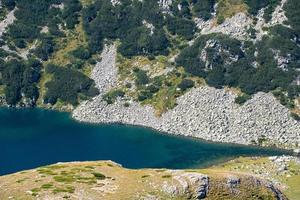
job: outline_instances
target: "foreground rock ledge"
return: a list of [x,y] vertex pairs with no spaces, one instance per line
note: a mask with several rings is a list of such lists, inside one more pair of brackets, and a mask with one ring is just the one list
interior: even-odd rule
[[110,161],[102,161],[100,162],[84,162],[60,163],[55,165],[47,166],[10,175],[0,177],[0,199],[79,199],[112,200],[134,199],[138,200],[181,199],[204,199],[211,200],[222,199],[225,195],[229,199],[252,199],[253,196],[255,199],[284,200],[287,198],[275,187],[271,183],[258,178],[240,173],[236,173],[214,170],[206,170],[205,175],[198,170],[189,171],[181,170],[153,169],[132,170],[123,168],[119,165]]

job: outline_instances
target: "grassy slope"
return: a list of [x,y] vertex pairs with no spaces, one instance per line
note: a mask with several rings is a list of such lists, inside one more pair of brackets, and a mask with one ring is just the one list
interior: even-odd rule
[[178,84],[185,78],[189,78],[194,80],[196,87],[204,83],[203,79],[195,77],[191,77],[185,72],[183,68],[177,68],[171,64],[170,59],[175,55],[171,54],[168,56],[159,56],[152,60],[145,57],[139,56],[128,59],[118,54],[117,61],[117,66],[119,70],[118,81],[119,89],[124,90],[126,94],[136,100],[137,100],[139,92],[146,89],[147,85],[128,89],[125,86],[127,82],[134,83],[136,78],[135,76],[134,69],[137,68],[146,71],[150,79],[148,86],[155,82],[154,79],[159,79],[163,84],[159,87],[159,91],[152,95],[154,96],[141,102],[144,105],[152,105],[155,109],[158,116],[170,109],[174,108],[176,104],[176,98],[184,94],[187,91],[178,91],[177,88]]
[[247,12],[247,6],[244,2],[243,0],[219,0],[218,3],[218,7],[217,14],[218,16],[221,15],[225,17],[226,18],[231,17],[240,12]]
[[[44,67],[45,66],[50,63],[64,67],[69,64],[72,64],[75,58],[71,55],[70,54],[71,52],[81,46],[87,46],[87,41],[86,36],[84,32],[82,22],[80,22],[75,28],[74,30],[70,31],[66,31],[66,37],[62,38],[59,38],[55,41],[58,46],[58,48],[47,62],[44,63]],[[38,87],[39,85],[40,91],[40,96],[36,104],[40,107],[45,107],[45,106],[42,102],[44,96],[46,92],[46,88],[45,84],[51,80],[51,75],[46,73],[43,69],[41,78]],[[65,110],[69,111],[72,110],[72,106],[67,104],[60,101],[55,105],[54,104],[54,108],[60,110]],[[89,76],[93,67],[87,62],[85,62],[81,70],[85,75]]]
[[[25,171],[10,175],[0,177],[0,199],[6,199],[15,197],[22,199],[50,198],[67,199],[79,199],[83,197],[87,199],[106,199],[110,200],[121,199],[123,200],[142,199],[148,196],[155,196],[161,199],[187,199],[187,196],[172,196],[162,191],[162,186],[166,183],[171,184],[175,182],[173,171],[162,169],[129,170],[121,167],[116,164],[109,161],[103,162],[93,162],[71,163],[59,164],[43,167],[33,170]],[[265,199],[275,199],[267,188],[253,184],[253,179],[249,176],[242,173],[234,173],[221,169],[208,169],[204,170],[193,170],[188,172],[206,173],[209,177],[210,186],[207,199],[209,200],[218,199],[222,200],[229,199],[258,199],[257,195]],[[239,177],[242,183],[235,188],[239,193],[232,192],[228,187],[227,180],[229,176]],[[182,174],[186,171],[176,171],[176,173]]]

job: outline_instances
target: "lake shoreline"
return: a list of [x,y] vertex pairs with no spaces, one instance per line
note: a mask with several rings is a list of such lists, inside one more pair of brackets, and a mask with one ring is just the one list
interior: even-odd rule
[[[217,130],[214,127],[214,120],[211,120],[210,127],[213,127],[212,135],[205,125],[199,124],[187,124],[188,122],[198,120],[193,115],[192,118],[182,116],[178,110],[172,110],[165,113],[159,118],[155,116],[153,108],[150,106],[143,106],[136,102],[131,102],[130,107],[125,107],[123,101],[119,99],[113,104],[108,104],[99,96],[92,100],[84,102],[72,112],[72,116],[76,121],[94,124],[118,124],[140,126],[152,129],[160,132],[164,134],[176,135],[194,138],[199,138],[207,141],[234,144],[250,145],[266,147],[274,147],[291,150],[298,149],[297,144],[297,140],[300,138],[298,134],[289,134],[287,139],[281,134],[277,134],[277,131],[270,134],[255,133],[255,127],[252,131],[252,135],[248,134],[244,137],[243,133],[234,134],[225,129]],[[291,123],[295,123],[287,128],[295,128],[295,130],[300,127],[296,121]],[[286,141],[277,142],[276,136],[284,138]],[[260,94],[265,98],[273,100],[275,99],[268,95]],[[197,93],[200,90],[215,90],[208,87],[198,89]],[[285,111],[285,107],[281,106],[280,108],[280,112]],[[285,113],[285,117],[289,117],[289,113]],[[229,94],[230,101],[234,100]],[[180,125],[180,120],[184,121],[184,123]],[[202,128],[205,130],[204,133],[201,133]],[[194,114],[199,116],[199,112]],[[196,127],[196,129],[191,131],[191,129]],[[258,142],[262,139],[262,143]],[[237,109],[242,110],[242,107]],[[208,119],[204,122],[207,123]]]
[[[75,119],[71,116],[71,120],[72,119],[82,124],[89,125],[103,125],[107,126],[111,125],[129,127],[133,127],[147,129],[152,130],[156,132],[160,135],[165,135],[182,138],[189,139],[191,140],[204,142],[210,144],[226,144],[236,146],[241,146],[258,148],[265,149],[272,149],[283,150],[287,152],[287,155],[291,155],[292,154],[294,149],[281,148],[280,146],[270,145],[265,146],[256,144],[243,144],[231,142],[223,142],[219,141],[207,140],[202,138],[190,136],[186,136],[178,134],[175,134],[159,130],[155,129],[156,128],[141,125],[129,124],[124,123],[120,122],[108,122],[98,123],[82,121]],[[60,112],[65,112],[63,111],[57,111]]]
[[158,130],[152,127],[140,125],[131,124],[119,122],[105,122],[101,123],[86,121],[82,121],[78,120],[72,116],[72,112],[70,111],[66,111],[62,110],[45,108],[41,107],[14,107],[0,106],[0,109],[5,109],[17,111],[20,110],[40,110],[44,111],[49,112],[63,113],[68,115],[68,119],[69,119],[84,125],[107,126],[111,125],[118,126],[139,128],[151,130],[156,132],[156,134],[162,135],[166,135],[180,138],[189,139],[193,141],[198,141],[210,144],[231,145],[235,146],[259,148],[264,149],[285,150],[288,156],[292,154],[294,149],[290,149],[279,147],[281,146],[270,145],[262,146],[264,145],[252,144],[243,144],[231,142],[223,142],[219,141],[207,140],[202,138],[190,136],[186,136],[179,134],[175,134],[160,130]]
[[289,151],[276,148],[264,148],[252,146],[238,145],[210,142],[204,140],[187,137],[171,135],[156,131],[152,129],[142,127],[119,125],[115,124],[101,125],[80,123],[72,119],[69,113],[64,113],[42,109],[0,109],[0,145],[3,155],[0,159],[1,165],[0,170],[0,174],[5,174],[55,163],[60,162],[98,160],[112,160],[121,164],[126,167],[134,169],[143,168],[168,168],[172,169],[201,168],[205,166],[211,166],[224,161],[233,159],[242,156],[272,156],[291,155]]

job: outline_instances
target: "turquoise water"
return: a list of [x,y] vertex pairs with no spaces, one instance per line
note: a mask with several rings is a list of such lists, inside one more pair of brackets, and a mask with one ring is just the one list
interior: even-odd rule
[[115,125],[92,125],[79,123],[71,119],[69,114],[37,109],[26,109],[22,110],[6,109],[0,109],[0,175],[11,173],[22,170],[58,162],[75,161],[112,160],[121,164],[125,167],[134,168],[156,167],[175,168],[182,168],[205,167],[216,163],[243,155],[245,156],[262,155],[279,155],[287,152],[280,150],[226,144],[210,143],[199,140],[187,138],[165,135],[149,129],[138,127]]

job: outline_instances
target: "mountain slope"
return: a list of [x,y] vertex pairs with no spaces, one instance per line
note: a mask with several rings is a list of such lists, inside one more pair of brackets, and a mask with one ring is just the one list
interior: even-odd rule
[[[36,106],[71,111],[77,108],[73,116],[82,121],[103,122],[100,116],[107,116],[106,122],[120,122],[143,125],[149,125],[147,119],[154,122],[162,116],[171,116],[165,120],[167,127],[161,127],[159,122],[149,126],[163,131],[204,138],[200,133],[210,133],[205,139],[236,142],[247,144],[252,143],[286,144],[295,148],[300,143],[299,130],[299,77],[300,52],[299,39],[299,19],[300,6],[297,0],[265,0],[261,1],[249,0],[167,0],[133,1],[129,0],[111,1],[107,0],[89,1],[67,0],[35,1],[23,0],[5,0],[1,6],[2,13],[7,15],[7,19],[1,22],[2,37],[1,41],[0,60],[1,85],[0,90],[1,101],[11,106]],[[217,88],[204,100],[199,97],[208,88]],[[204,128],[196,123],[201,116],[204,120]],[[108,114],[115,108],[119,111],[116,116]],[[207,109],[204,104],[206,100],[213,104]],[[140,123],[140,114],[145,117],[144,123]],[[108,50],[112,43],[116,44],[112,50]],[[189,110],[181,109],[180,102]],[[225,96],[218,96],[220,91]],[[205,118],[211,121],[208,125]]]

